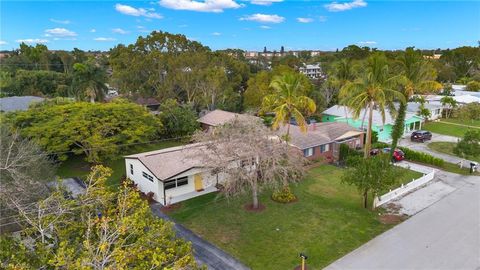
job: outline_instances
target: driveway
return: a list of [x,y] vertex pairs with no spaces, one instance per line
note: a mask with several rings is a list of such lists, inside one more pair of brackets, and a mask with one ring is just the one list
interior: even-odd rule
[[407,138],[402,138],[399,143],[399,146],[406,147],[413,150],[426,153],[438,158],[440,158],[450,163],[459,164],[463,161],[463,165],[469,167],[470,161],[454,156],[437,152],[432,150],[427,146],[431,142],[457,142],[459,138],[450,136],[437,134],[433,134],[432,140],[424,143],[418,142],[411,142],[409,137]]
[[[423,203],[426,209],[417,209],[417,213],[407,220],[375,238],[349,254],[329,265],[326,269],[332,270],[345,269],[433,269],[444,270],[459,269],[468,269],[473,270],[480,269],[480,176],[462,176],[445,172],[439,171],[439,180],[433,182],[425,187],[413,192],[401,199],[417,200],[416,205]],[[429,198],[429,195],[437,193],[437,198]]]
[[204,265],[210,270],[246,270],[250,269],[236,259],[222,250],[192,232],[180,224],[177,223],[171,219],[160,210],[162,204],[156,203],[156,204],[151,205],[152,213],[160,218],[168,220],[174,223],[174,227],[177,233],[177,235],[192,243],[194,256],[197,262],[200,266]]

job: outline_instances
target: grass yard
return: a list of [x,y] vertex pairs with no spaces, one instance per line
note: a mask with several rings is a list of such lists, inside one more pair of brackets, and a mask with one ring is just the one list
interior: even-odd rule
[[[184,142],[180,141],[164,141],[160,142],[142,145],[140,145],[130,149],[119,155],[118,159],[105,161],[103,164],[113,170],[111,177],[106,182],[111,186],[115,186],[119,185],[120,180],[123,175],[125,175],[125,162],[123,156],[137,153],[150,151],[157,150],[165,148],[177,146],[185,144]],[[84,159],[83,155],[79,156],[72,156],[66,161],[60,164],[57,170],[57,175],[62,178],[71,177],[86,177],[90,171],[91,164],[87,163]]]
[[[446,135],[458,137],[463,137],[466,131],[473,128],[480,128],[480,120],[470,120],[466,121],[455,119],[449,118],[451,119],[443,119],[439,122],[429,122],[424,125],[423,129],[436,133]],[[460,126],[465,125],[467,126]]]
[[[456,143],[450,142],[432,142],[427,145],[430,149],[431,149],[437,152],[438,152],[454,156],[458,156],[453,152],[454,146],[455,148]],[[480,158],[478,157],[467,157],[467,159],[475,161],[480,162]]]
[[480,120],[465,120],[454,118],[450,118],[446,119],[441,119],[442,122],[454,123],[455,124],[466,125],[480,128]]
[[[176,220],[233,255],[253,269],[292,269],[299,264],[298,253],[307,252],[309,269],[320,269],[353,250],[393,226],[383,224],[378,221],[378,212],[363,209],[361,197],[355,187],[341,183],[342,169],[328,165],[322,165],[311,170],[303,181],[291,187],[299,200],[290,204],[282,204],[274,202],[269,198],[271,192],[265,190],[259,201],[267,207],[263,212],[254,213],[245,211],[242,206],[251,201],[250,197],[245,196],[228,200],[215,194],[209,194],[183,202],[180,207],[168,213]],[[400,182],[407,182],[421,175],[404,169]]]
[[435,133],[446,135],[457,137],[462,137],[469,128],[461,126],[455,125],[439,122],[430,122],[425,124],[422,128],[423,129]]

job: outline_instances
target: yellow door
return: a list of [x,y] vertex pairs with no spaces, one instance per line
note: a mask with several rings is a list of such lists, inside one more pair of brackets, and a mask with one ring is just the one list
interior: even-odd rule
[[195,174],[194,177],[195,190],[197,191],[201,191],[203,190],[203,186],[202,175],[200,174]]

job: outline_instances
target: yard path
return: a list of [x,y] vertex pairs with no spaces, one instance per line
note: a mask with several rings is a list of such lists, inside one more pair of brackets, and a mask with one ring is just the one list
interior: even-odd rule
[[412,210],[417,213],[397,226],[373,239],[357,249],[326,267],[327,270],[380,269],[398,270],[403,269],[480,269],[480,176],[464,176],[441,171],[437,171],[437,178],[428,185],[405,196],[401,200],[408,205],[423,205],[427,208]]
[[249,268],[227,253],[209,242],[200,237],[180,224],[177,223],[161,211],[161,204],[157,203],[150,206],[154,215],[160,218],[173,222],[177,235],[192,243],[194,256],[197,262],[200,266],[205,265],[210,270],[248,270]]

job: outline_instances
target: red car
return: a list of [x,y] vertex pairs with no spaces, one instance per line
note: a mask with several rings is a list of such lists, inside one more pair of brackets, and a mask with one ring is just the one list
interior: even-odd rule
[[[392,158],[393,162],[396,162],[401,161],[405,159],[405,154],[398,148],[393,151]],[[373,156],[374,156],[380,153],[389,153],[391,152],[391,148],[385,148],[381,149],[373,149],[370,151],[370,155]]]

